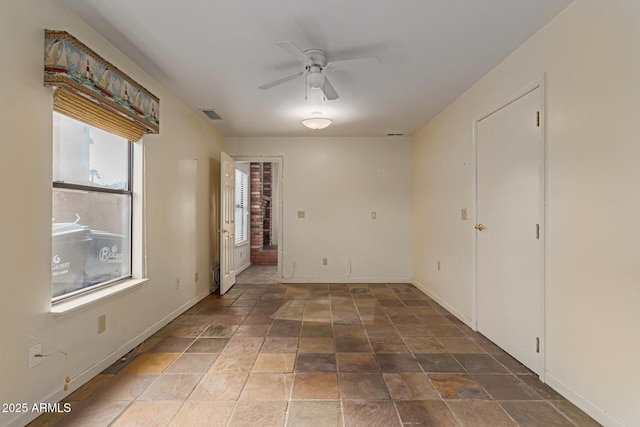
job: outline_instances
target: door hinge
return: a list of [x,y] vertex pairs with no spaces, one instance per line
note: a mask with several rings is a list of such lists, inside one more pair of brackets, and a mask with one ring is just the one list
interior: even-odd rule
[[536,239],[540,239],[540,228],[539,224],[536,224]]
[[538,337],[536,337],[536,353],[540,353],[540,338]]
[[540,111],[537,111],[536,114],[536,126],[539,127],[540,127]]

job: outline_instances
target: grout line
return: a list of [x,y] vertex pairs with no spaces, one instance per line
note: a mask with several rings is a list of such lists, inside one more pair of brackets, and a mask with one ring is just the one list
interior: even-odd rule
[[[386,284],[384,289],[392,293],[393,299],[401,302],[403,306],[395,306],[385,307],[379,304],[381,299],[392,299],[389,294],[382,292],[382,297],[375,293],[369,285],[350,287],[346,284],[341,289],[332,284],[325,284],[320,288],[323,292],[316,294],[311,292],[311,284],[291,285],[278,283],[274,284],[264,283],[265,284],[245,285],[234,289],[232,301],[229,305],[211,305],[204,308],[213,308],[216,314],[195,338],[191,337],[184,337],[192,340],[162,372],[150,374],[158,375],[145,389],[140,395],[154,385],[162,375],[167,374],[167,370],[176,363],[178,359],[187,354],[187,350],[199,339],[207,338],[232,340],[236,335],[246,319],[257,308],[276,307],[276,305],[257,305],[259,301],[272,301],[278,303],[276,311],[269,315],[271,321],[265,335],[260,337],[262,342],[247,372],[241,372],[246,375],[225,425],[230,426],[233,418],[237,413],[241,395],[247,386],[257,362],[263,350],[270,333],[274,327],[276,320],[292,320],[286,318],[278,319],[278,313],[282,310],[292,309],[294,313],[302,310],[300,319],[296,314],[288,317],[297,318],[292,322],[299,322],[295,355],[291,372],[280,373],[286,384],[287,375],[291,376],[291,385],[287,392],[284,409],[284,425],[291,421],[291,415],[294,388],[296,383],[296,363],[300,354],[300,343],[305,324],[312,325],[317,323],[322,325],[326,324],[332,329],[330,338],[333,342],[333,355],[335,359],[335,374],[337,382],[338,394],[337,399],[295,399],[302,401],[338,401],[340,410],[340,419],[346,427],[345,400],[356,400],[365,401],[373,399],[344,399],[337,357],[336,339],[350,339],[354,337],[335,337],[335,329],[336,325],[353,326],[358,326],[363,332],[378,369],[377,374],[382,377],[384,386],[401,425],[402,421],[398,408],[398,402],[405,399],[393,399],[386,382],[378,358],[381,353],[377,353],[373,348],[372,341],[378,339],[382,341],[400,339],[411,357],[420,367],[420,371],[435,390],[440,401],[444,402],[446,407],[456,422],[460,423],[464,421],[452,411],[450,403],[454,401],[470,401],[466,399],[445,399],[431,381],[429,374],[417,360],[415,351],[406,343],[408,339],[418,337],[404,336],[400,331],[399,326],[404,324],[393,322],[392,315],[403,315],[403,311],[407,311],[417,317],[413,309],[424,307],[432,307],[435,311],[434,315],[445,316],[451,315],[446,310],[440,309],[434,301],[426,296],[413,285],[408,285],[414,293],[430,305],[424,306],[416,305],[409,306],[405,304],[408,300],[404,300],[397,295],[408,295],[408,293],[396,294],[392,290],[405,288]],[[539,399],[528,399],[521,402],[544,402],[548,405],[564,419],[568,420],[572,424],[576,426],[576,422],[563,412],[554,404],[555,400],[551,399],[546,399],[544,394],[522,380],[519,373],[513,371],[498,359],[495,354],[487,350],[476,341],[477,337],[468,333],[455,322],[448,323],[462,332],[464,336],[458,336],[448,337],[443,334],[439,337],[432,333],[429,324],[418,318],[420,325],[424,326],[432,334],[428,336],[443,347],[446,354],[458,362],[462,368],[463,373],[447,373],[469,375],[490,398],[487,402],[495,402],[503,413],[515,423],[515,419],[507,412],[502,403],[511,401],[501,401],[493,398],[483,386],[474,378],[478,375],[511,376],[517,379],[518,384],[530,389]],[[453,353],[442,343],[441,338],[465,338],[479,346],[482,352],[473,354],[489,355],[491,360],[506,370],[506,373],[472,373],[457,360],[462,353]],[[219,325],[224,327],[231,326],[238,326],[227,336],[217,336],[205,337],[205,332],[212,327],[217,317],[225,314],[243,316],[240,325]],[[392,337],[380,336],[370,336],[366,326],[376,327],[374,319],[369,325],[362,322],[362,316],[368,316],[373,319],[383,314],[397,336]],[[335,310],[342,306],[347,307],[353,307],[353,312],[360,322],[356,325],[349,323],[335,323],[334,316],[338,315]],[[202,380],[206,376],[208,371],[223,353],[219,352],[210,366],[201,373],[194,373],[201,377],[199,381],[182,401],[169,421],[173,421]],[[358,293],[352,293],[351,289],[368,289],[371,297],[375,302],[375,306],[369,306],[367,296],[361,300],[355,297]],[[326,306],[328,306],[329,321],[321,321],[305,320],[305,315],[314,316],[318,313],[326,313]],[[93,395],[123,375],[121,369],[108,381],[93,392],[86,400],[90,400]],[[130,401],[110,423],[115,424],[137,400],[137,398]],[[277,289],[274,299],[262,299],[270,289]],[[254,305],[233,305],[242,300],[248,301],[255,300]],[[159,343],[164,340],[183,337],[176,337],[164,336],[159,338]],[[141,351],[146,340],[131,351]],[[240,311],[248,310],[243,314],[234,312],[239,307],[243,307]],[[212,294],[206,298],[215,300],[216,295]],[[181,315],[200,315],[186,312]],[[444,372],[431,372],[435,374],[448,374]],[[289,289],[296,290],[287,295]],[[348,318],[351,314],[340,314]],[[271,337],[275,338],[290,338],[288,337]],[[371,372],[356,372],[362,374]],[[381,402],[388,400],[375,400]]]

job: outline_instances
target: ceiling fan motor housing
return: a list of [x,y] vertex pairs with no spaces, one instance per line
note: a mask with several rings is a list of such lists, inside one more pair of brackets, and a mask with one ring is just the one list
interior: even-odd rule
[[319,89],[323,94],[325,100],[335,100],[340,97],[329,81],[322,73],[323,69],[328,65],[326,52],[318,49],[310,49],[303,51],[290,41],[279,41],[278,45],[299,61],[304,66],[304,70],[284,77],[273,82],[260,86],[259,89],[268,89],[294,79],[300,76],[304,75],[305,79],[305,99],[307,99],[306,88]]
[[317,49],[309,49],[303,52],[310,59],[311,63],[310,65],[318,65],[321,69],[327,65],[327,57],[325,52],[321,50]]

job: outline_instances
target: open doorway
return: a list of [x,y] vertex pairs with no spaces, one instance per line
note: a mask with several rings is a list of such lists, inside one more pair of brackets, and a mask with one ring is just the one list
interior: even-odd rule
[[277,219],[277,213],[274,204],[275,200],[274,184],[275,186],[274,170],[278,165],[270,162],[250,162],[250,219],[251,265],[273,266],[277,267],[278,262]]
[[236,166],[236,227],[237,233],[235,258],[237,274],[246,270],[242,277],[253,277],[255,273],[259,271],[259,277],[267,274],[272,277],[278,277],[280,229],[280,166],[280,161],[246,159],[237,159]]

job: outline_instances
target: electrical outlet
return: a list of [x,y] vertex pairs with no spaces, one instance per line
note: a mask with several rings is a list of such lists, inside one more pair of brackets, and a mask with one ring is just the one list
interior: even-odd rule
[[328,264],[328,258],[323,258],[322,261],[322,265],[327,266]]
[[441,269],[441,263],[438,259],[437,264],[437,270],[440,271]]
[[102,315],[98,317],[98,324],[97,328],[98,330],[98,334],[100,334],[106,331],[106,315]]
[[38,344],[31,346],[29,349],[29,356],[28,360],[29,364],[29,368],[31,368],[40,364],[42,360],[42,344]]
[[179,277],[175,279],[175,290],[180,289],[181,283],[180,284],[180,279]]
[[375,212],[371,212],[371,219],[374,219],[374,221],[377,217],[377,213]]
[[304,218],[305,218],[305,211],[298,211],[297,213],[297,217],[301,219]]

